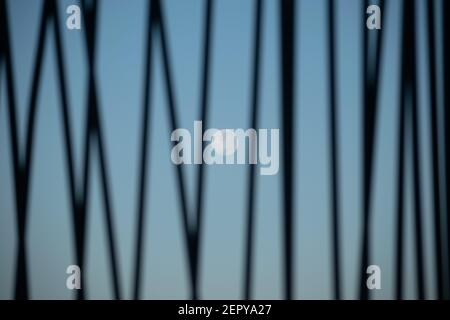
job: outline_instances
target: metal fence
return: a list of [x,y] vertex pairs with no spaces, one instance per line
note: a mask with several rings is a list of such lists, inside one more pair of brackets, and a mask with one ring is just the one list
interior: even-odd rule
[[[34,59],[31,89],[26,126],[26,144],[20,145],[18,135],[16,93],[6,1],[0,0],[0,72],[6,73],[7,94],[11,151],[13,167],[18,241],[15,286],[15,299],[28,299],[29,295],[26,252],[27,223],[30,188],[29,179],[32,169],[36,117],[45,42],[50,32],[54,33],[61,117],[70,195],[77,264],[82,268],[85,264],[89,169],[92,159],[97,159],[100,168],[102,196],[114,295],[116,299],[123,298],[117,261],[108,167],[104,147],[104,133],[97,95],[98,86],[95,68],[97,61],[97,1],[81,1],[88,61],[87,67],[89,88],[86,110],[82,172],[76,172],[72,131],[66,80],[66,67],[59,27],[58,0],[45,0],[40,23],[38,44]],[[444,200],[449,198],[450,164],[450,98],[450,33],[445,24],[450,14],[450,1],[443,1],[441,33],[435,30],[435,12],[438,1],[428,0],[426,4],[430,103],[430,136],[432,172],[434,235],[435,278],[438,299],[449,298],[450,278],[448,262],[450,249],[446,239],[450,232],[449,209]],[[396,299],[404,298],[402,272],[404,266],[405,200],[405,163],[411,160],[414,198],[414,227],[417,298],[427,298],[425,291],[423,233],[422,223],[423,215],[418,106],[415,27],[409,26],[408,21],[413,21],[417,10],[415,2],[404,0],[402,16],[398,20],[403,26],[401,46],[400,88],[397,159],[396,214],[397,223],[396,244]],[[294,147],[295,114],[300,106],[295,100],[295,67],[298,57],[296,53],[296,0],[279,0],[279,34],[281,97],[279,111],[281,115],[283,203],[283,298],[293,299],[293,285],[297,267],[294,263],[294,194],[296,182],[294,178]],[[383,28],[378,30],[361,29],[363,40],[360,52],[363,61],[361,90],[363,99],[361,103],[363,133],[361,158],[362,168],[361,212],[362,216],[360,258],[359,299],[371,298],[366,285],[366,270],[369,261],[371,244],[373,177],[381,67],[383,63]],[[142,276],[143,239],[145,234],[147,173],[149,162],[148,142],[150,116],[152,53],[161,49],[167,109],[173,131],[179,126],[172,75],[172,66],[168,50],[163,0],[149,0],[148,5],[148,18],[144,86],[140,140],[137,221],[135,238],[133,298],[140,299]],[[339,123],[337,115],[337,88],[338,84],[336,42],[333,31],[336,22],[333,14],[335,1],[328,0],[328,72],[330,173],[332,262],[333,295],[337,300],[342,297],[340,225]],[[202,164],[196,175],[196,199],[194,208],[188,208],[185,179],[181,165],[176,167],[177,187],[185,248],[188,259],[191,299],[201,298],[198,291],[200,245],[202,232],[205,172]],[[255,0],[252,53],[251,117],[249,127],[258,128],[260,85],[260,58],[263,18],[265,0]],[[255,166],[250,166],[248,172],[248,188],[246,200],[245,277],[242,286],[243,298],[252,299],[252,283],[255,206]],[[200,113],[205,127],[208,121],[210,82],[211,30],[214,24],[214,0],[205,0]],[[443,44],[443,106],[439,105],[437,49],[436,41]],[[365,0],[361,4],[361,25],[365,26],[365,10],[371,3]],[[389,10],[388,1],[379,1],[383,16]],[[85,289],[77,291],[79,300],[85,298]],[[188,221],[190,212],[196,216],[195,225]],[[443,138],[438,128],[440,124],[445,128]],[[444,120],[438,117],[439,113],[444,113]],[[411,154],[404,151],[411,147]]]

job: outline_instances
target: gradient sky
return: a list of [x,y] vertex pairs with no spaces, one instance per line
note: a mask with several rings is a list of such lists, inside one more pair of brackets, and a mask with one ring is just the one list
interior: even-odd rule
[[[329,181],[328,160],[327,41],[325,0],[301,0],[297,6],[297,62],[295,148],[296,197],[295,202],[296,258],[295,299],[332,298]],[[142,102],[147,1],[99,0],[97,78],[109,172],[122,287],[124,298],[131,298],[138,169],[138,148]],[[27,236],[31,297],[66,299],[74,296],[65,286],[66,267],[75,261],[69,194],[62,138],[53,38],[53,32],[47,40],[39,99]],[[159,43],[156,47],[150,136],[149,185],[147,199],[147,232],[145,244],[143,299],[189,298],[187,258],[183,241],[174,167],[170,160],[170,129],[163,83]],[[338,0],[336,36],[338,45],[340,142],[342,215],[341,219],[343,252],[342,262],[344,298],[356,298],[360,242],[361,155],[360,36],[364,26],[360,16],[365,14],[360,0]],[[202,298],[236,299],[242,296],[247,166],[208,166],[205,190],[205,215],[201,265],[200,294]],[[382,26],[386,35],[377,138],[374,187],[372,255],[369,262],[380,266],[382,271],[382,289],[373,293],[373,298],[393,298],[394,252],[395,169],[399,79],[400,1],[387,1],[388,16],[383,16]],[[214,12],[209,126],[216,128],[248,128],[250,114],[251,54],[254,0],[217,0]],[[202,35],[204,0],[164,0],[164,5],[177,108],[181,127],[193,130],[193,122],[199,118]],[[282,297],[281,196],[281,168],[276,176],[258,176],[256,216],[256,257],[254,273],[254,298],[277,299]],[[0,299],[13,298],[16,239],[15,210],[5,91],[5,75],[1,72],[0,81]],[[20,123],[20,139],[24,143],[26,111],[31,84],[31,76],[42,1],[8,0],[8,6]],[[87,239],[86,287],[88,298],[112,298],[98,167],[95,156],[91,170]],[[77,173],[81,172],[82,137],[87,83],[87,67],[83,31],[70,31],[65,28],[65,8],[77,0],[60,0],[59,7],[74,133]],[[260,128],[280,128],[278,0],[267,0],[264,13]],[[420,121],[422,149],[425,242],[428,295],[434,298],[431,215],[427,73],[424,25],[424,0],[419,0],[417,24],[419,41]],[[415,298],[412,234],[411,187],[408,179],[405,284],[407,298]],[[189,205],[193,208],[195,167],[186,167]]]

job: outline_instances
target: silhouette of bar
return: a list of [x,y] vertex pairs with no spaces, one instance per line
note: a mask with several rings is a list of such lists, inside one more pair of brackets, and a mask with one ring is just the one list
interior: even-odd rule
[[[254,225],[254,210],[256,199],[256,165],[250,164],[248,174],[248,189],[247,206],[246,237],[245,251],[244,286],[244,299],[251,299],[253,259]],[[250,128],[257,128],[258,124],[259,106],[260,76],[260,72],[262,40],[262,32],[264,1],[262,0],[255,1],[254,22],[253,52],[252,81],[251,106]],[[254,148],[257,147],[253,144],[249,144]],[[250,152],[256,153],[256,149]]]
[[[213,23],[213,14],[214,0],[207,0],[205,7],[204,20],[203,54],[202,79],[200,111],[200,119],[202,120],[203,128],[207,128],[208,116],[210,78],[211,36]],[[194,260],[194,269],[195,297],[198,297],[198,279],[200,271],[199,266],[201,247],[200,248],[201,238],[201,234],[203,218],[203,203],[205,171],[203,162],[202,161],[197,173],[197,199],[195,211],[196,213],[196,231],[194,234],[195,251]]]
[[447,278],[447,299],[450,299],[450,245],[449,241],[450,237],[450,162],[450,31],[448,30],[450,9],[449,1],[442,1],[442,17],[441,21],[442,25],[443,41],[443,68],[444,86],[443,90],[444,100],[444,125],[445,157],[445,177],[446,187],[445,192],[447,204],[446,217],[447,219],[446,236],[447,241],[446,248],[447,265],[445,266]]
[[[97,95],[95,69],[97,25],[96,27],[98,1],[94,0],[91,5],[88,5],[86,0],[82,0],[82,4],[86,31],[85,36],[88,61],[88,82],[87,117],[86,148],[89,149],[90,144],[95,141],[97,145],[99,165],[101,176],[101,182],[103,194],[103,201],[105,217],[105,224],[107,228],[108,243],[109,255],[112,272],[111,274],[112,278],[114,295],[115,299],[121,299],[121,294],[117,256],[117,251],[115,247],[115,240],[113,228],[113,213],[109,187],[110,186],[105,155],[105,150],[102,131],[100,111],[98,105],[99,104]],[[89,193],[86,191],[88,186],[87,176],[85,176],[85,210],[87,207]],[[89,164],[89,151],[86,151],[85,164],[85,175],[87,175]]]
[[340,265],[339,217],[340,217],[339,175],[339,131],[337,109],[336,65],[337,57],[335,47],[335,35],[336,33],[334,17],[335,13],[335,4],[334,0],[328,0],[328,41],[329,85],[329,128],[330,154],[329,162],[330,166],[330,180],[331,224],[332,224],[331,233],[332,261],[332,278],[334,281],[334,298],[339,300],[341,296]]
[[[158,0],[152,0],[152,8],[155,12],[155,16],[156,21],[155,28],[159,33],[162,53],[165,88],[169,116],[172,130],[178,129],[178,120],[176,110],[176,104],[173,86],[171,67],[169,59],[168,47],[163,13],[160,1]],[[181,165],[176,167],[177,179],[177,186],[180,199],[181,218],[182,218],[185,241],[188,253],[191,293],[191,299],[197,299],[196,269],[196,264],[195,260],[196,250],[196,232],[189,223],[189,215],[188,211],[184,179]]]
[[29,295],[26,252],[26,235],[28,211],[29,189],[29,184],[32,167],[31,167],[33,152],[34,131],[37,107],[37,102],[40,80],[44,46],[47,29],[47,24],[51,15],[51,1],[46,1],[42,12],[39,29],[38,44],[34,62],[34,66],[32,76],[32,85],[29,103],[26,126],[26,140],[25,151],[19,146],[14,79],[13,65],[9,35],[9,31],[6,4],[4,0],[0,0],[0,18],[2,39],[1,40],[1,55],[5,62],[6,67],[9,114],[9,122],[11,141],[11,150],[14,174],[15,199],[17,223],[18,243],[15,284],[15,291],[14,295],[16,299],[28,299]]
[[280,0],[280,19],[281,25],[280,32],[281,62],[280,60],[281,78],[281,100],[282,124],[281,129],[282,133],[283,179],[284,213],[283,220],[284,271],[284,299],[293,299],[294,271],[294,184],[295,175],[293,161],[295,154],[295,134],[294,130],[295,112],[294,104],[295,88],[295,39],[295,0]]
[[435,275],[438,300],[444,298],[444,286],[442,246],[441,216],[442,212],[440,192],[441,192],[440,183],[439,155],[438,130],[438,106],[437,99],[438,95],[437,86],[437,80],[436,47],[435,34],[436,30],[435,25],[435,0],[427,0],[427,14],[428,65],[430,89],[429,87],[430,127],[430,132],[431,158],[432,170],[431,174],[432,180],[433,212],[434,216],[434,232],[435,254]]
[[411,151],[413,187],[415,243],[416,280],[418,299],[425,299],[423,246],[421,184],[420,160],[419,129],[417,105],[417,88],[415,28],[410,26],[410,22],[414,17],[416,8],[414,2],[407,3],[403,2],[403,28],[401,68],[400,100],[399,133],[398,147],[399,151],[397,168],[398,170],[397,193],[397,250],[396,269],[397,267],[396,296],[397,299],[403,299],[403,283],[402,278],[404,261],[403,246],[404,230],[405,226],[404,211],[404,185],[405,150],[407,144],[411,144]]
[[147,184],[148,160],[149,156],[148,145],[150,114],[150,108],[152,84],[151,74],[152,68],[153,26],[155,22],[154,14],[156,10],[152,10],[152,6],[150,2],[148,5],[147,26],[147,42],[145,64],[145,71],[143,91],[142,125],[141,130],[141,144],[139,168],[139,178],[138,186],[139,190],[137,202],[137,213],[136,236],[134,270],[133,297],[136,300],[140,298],[142,273],[142,264],[144,248],[144,241],[146,217],[145,212],[145,203],[147,188]]
[[[360,271],[359,286],[359,296],[361,300],[365,300],[369,298],[369,293],[366,284],[366,269],[369,264],[370,253],[371,215],[372,187],[374,153],[376,142],[376,136],[378,92],[379,75],[382,55],[383,35],[383,29],[386,29],[386,22],[380,30],[370,30],[366,27],[366,15],[361,15],[363,18],[361,22],[363,27],[362,58],[362,99],[363,97],[362,126],[363,137],[362,142],[362,166],[363,170],[362,175],[362,211],[363,215],[362,220],[362,241]],[[369,61],[369,33],[377,35],[376,42],[376,54],[373,61]],[[385,8],[384,1],[380,0],[380,8],[384,16],[388,15]],[[369,6],[371,2],[367,0],[363,3],[362,14]]]

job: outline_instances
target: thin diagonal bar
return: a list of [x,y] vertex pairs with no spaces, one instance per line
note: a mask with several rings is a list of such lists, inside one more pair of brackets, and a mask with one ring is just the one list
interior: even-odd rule
[[[19,151],[19,146],[17,125],[16,104],[15,94],[13,65],[9,37],[9,26],[6,8],[5,0],[0,0],[0,26],[2,39],[1,46],[1,55],[4,59],[5,64],[8,105],[9,123],[11,142],[10,144],[14,175],[14,181],[16,208],[17,224],[17,228],[19,232],[19,207],[17,204],[19,201],[21,167]],[[28,298],[28,285],[26,268],[19,268],[19,260],[16,266],[16,280],[15,299],[20,298],[24,299]],[[19,233],[17,237],[22,237]]]
[[[214,0],[207,0],[205,5],[204,22],[203,51],[203,55],[201,99],[201,106],[200,117],[202,121],[203,128],[207,127],[208,120],[208,116],[210,77],[211,44],[211,38],[213,22],[213,16]],[[199,266],[201,247],[200,248],[201,238],[201,234],[203,218],[203,203],[205,173],[203,160],[197,172],[197,182],[196,217],[197,221],[194,244],[195,249],[194,262],[194,278],[193,282],[195,286],[193,290],[195,294],[194,299],[198,296],[198,279],[200,272]]]
[[[415,242],[416,282],[418,295],[419,299],[425,299],[423,246],[421,186],[419,131],[417,99],[416,51],[415,30],[409,26],[409,21],[414,18],[415,10],[415,2],[407,3],[403,2],[403,29],[401,75],[400,96],[399,138],[398,145],[399,150],[398,165],[398,175],[397,188],[398,192],[397,199],[397,251],[396,266],[397,270],[396,289],[396,299],[403,299],[403,280],[402,275],[404,259],[403,255],[404,219],[404,186],[404,152],[405,144],[411,144],[412,152],[412,167],[414,214]],[[404,140],[407,133],[407,141]]]
[[[178,129],[178,122],[176,112],[176,104],[173,89],[173,85],[171,71],[171,64],[169,60],[168,47],[166,39],[165,26],[161,4],[159,0],[152,0],[152,10],[155,10],[155,18],[157,21],[157,25],[155,25],[159,31],[162,53],[165,85],[170,121],[173,130]],[[185,239],[185,243],[187,247],[189,263],[189,269],[191,289],[191,297],[196,300],[197,296],[195,278],[195,239],[190,227],[188,217],[187,199],[186,196],[184,178],[181,166],[176,166],[177,180],[177,186],[180,199],[180,203],[183,227]]]
[[331,202],[331,210],[332,232],[331,242],[332,248],[332,277],[334,281],[334,298],[339,300],[341,296],[340,267],[340,253],[339,222],[340,211],[339,182],[339,135],[337,112],[336,63],[337,57],[335,47],[335,23],[334,19],[335,13],[335,5],[334,0],[328,0],[328,41],[329,49],[328,53],[329,71],[329,136],[331,156],[330,157],[330,176],[331,182],[330,186]]
[[65,71],[65,64],[63,56],[63,47],[61,38],[59,17],[57,13],[58,11],[58,6],[56,0],[51,0],[51,16],[53,20],[53,24],[55,37],[55,48],[57,61],[58,80],[61,104],[61,111],[64,133],[64,140],[66,159],[66,168],[68,172],[69,180],[69,184],[72,206],[75,207],[76,201],[76,188],[74,168],[73,149],[73,141],[71,133],[71,123],[70,118],[68,96]]
[[[75,240],[76,261],[78,266],[83,270],[84,269],[85,235],[86,210],[81,210],[83,199],[80,199],[77,187],[74,166],[73,145],[70,115],[66,80],[61,37],[60,30],[60,25],[58,12],[58,5],[56,1],[52,0],[51,5],[51,15],[53,19],[53,23],[55,38],[55,47],[57,59],[57,63],[58,79],[61,104],[61,112],[64,134],[64,139],[66,162],[66,168],[68,172],[69,182],[69,187],[71,198],[73,227]],[[81,289],[76,291],[77,299],[85,299],[84,276],[81,279],[82,284]]]
[[[422,212],[421,170],[420,145],[420,127],[418,119],[418,109],[417,76],[416,67],[417,63],[416,54],[415,24],[407,29],[408,45],[402,48],[409,51],[407,53],[408,70],[409,76],[411,101],[409,111],[411,115],[412,154],[413,168],[414,212],[415,238],[415,248],[417,287],[418,298],[421,300],[425,299],[425,271],[423,247]],[[407,11],[405,17],[409,22],[414,20],[416,11],[416,3],[413,1],[407,5]]]
[[444,286],[442,248],[441,215],[442,210],[441,206],[440,187],[439,150],[438,135],[438,107],[437,98],[438,94],[437,89],[437,74],[435,30],[435,9],[434,0],[428,0],[426,9],[427,13],[428,66],[430,87],[429,86],[430,128],[430,144],[432,149],[431,156],[432,170],[431,174],[432,180],[433,207],[434,221],[434,227],[435,271],[437,294],[437,299],[443,299],[444,295]]
[[[373,94],[372,92],[374,104],[377,105],[378,99],[378,91],[380,79],[381,74],[380,69],[381,68],[383,55],[382,55],[384,43],[383,41],[384,35],[383,29],[380,29],[378,34],[377,41],[376,54],[375,63],[374,61],[375,68],[373,76],[374,80],[373,81]],[[387,8],[384,0],[379,0],[380,11],[385,18],[387,15]],[[387,19],[383,19],[383,28],[386,29],[387,25]],[[376,127],[377,117],[374,117],[374,127]]]
[[148,5],[148,13],[147,17],[148,21],[147,30],[147,43],[145,63],[145,71],[143,93],[142,124],[141,131],[141,154],[139,168],[139,190],[138,197],[136,234],[135,257],[135,263],[133,291],[134,299],[139,299],[140,295],[142,274],[141,276],[142,257],[144,250],[143,238],[145,233],[145,201],[147,190],[147,176],[148,166],[147,164],[149,156],[148,145],[150,114],[150,107],[152,87],[152,80],[151,75],[152,69],[153,25],[155,23],[154,12],[151,7],[150,2]]
[[103,198],[105,217],[105,221],[107,230],[109,254],[112,272],[111,274],[112,278],[114,294],[115,299],[121,299],[119,276],[119,269],[117,257],[117,252],[115,248],[115,240],[113,228],[113,215],[109,187],[110,186],[106,164],[104,145],[102,132],[101,121],[99,110],[95,76],[96,28],[97,12],[97,1],[93,1],[92,6],[87,6],[85,0],[82,1],[83,7],[84,17],[86,28],[86,45],[88,53],[89,77],[88,100],[89,115],[91,116],[90,127],[91,133],[96,139],[98,150]]
[[280,37],[281,59],[280,63],[281,75],[281,102],[283,143],[283,179],[284,199],[283,203],[284,207],[283,222],[284,270],[284,296],[287,300],[292,299],[294,292],[293,288],[294,280],[294,213],[294,179],[295,175],[293,161],[295,154],[294,122],[295,116],[294,100],[295,76],[295,7],[295,0],[281,0],[280,3]]
[[[119,278],[119,266],[113,228],[114,229],[112,204],[110,194],[110,187],[108,171],[106,166],[105,149],[103,139],[99,112],[98,107],[94,108],[95,114],[94,120],[95,119],[97,130],[97,143],[100,166],[102,188],[103,190],[103,201],[105,208],[105,221],[107,228],[107,232],[109,247],[109,252],[111,264],[114,295],[116,299],[121,299],[121,292]],[[98,103],[95,93],[96,92],[95,85],[93,85],[91,103],[96,106]]]
[[403,277],[404,255],[404,239],[405,219],[404,206],[405,192],[404,188],[405,178],[405,163],[406,135],[405,131],[410,128],[407,125],[406,97],[408,85],[408,75],[407,68],[410,67],[405,65],[408,59],[406,46],[408,45],[407,36],[408,21],[406,15],[406,6],[403,1],[401,17],[402,29],[401,56],[399,63],[400,79],[398,130],[398,141],[397,148],[398,152],[397,159],[397,185],[396,208],[396,243],[395,264],[396,268],[395,293],[395,298],[399,300],[403,299]]
[[27,122],[25,154],[25,163],[21,170],[20,179],[20,196],[16,198],[19,216],[18,215],[19,229],[19,238],[18,271],[16,281],[16,298],[28,298],[27,283],[22,281],[26,279],[24,275],[27,273],[26,268],[26,246],[25,241],[26,225],[28,210],[29,189],[31,174],[31,165],[33,153],[34,141],[34,130],[36,121],[37,103],[41,73],[43,61],[43,55],[49,15],[49,3],[47,0],[44,5],[41,21],[37,50],[34,65],[31,94],[27,118]]
[[[370,117],[368,102],[369,83],[368,76],[368,33],[367,28],[363,28],[362,57],[362,79],[363,117],[362,121],[363,127],[363,144],[362,148],[363,152],[363,164],[362,187],[363,194],[362,198],[363,216],[362,229],[363,231],[360,278],[359,284],[360,286],[359,296],[362,301],[368,299],[368,292],[365,283],[365,274],[368,263],[369,255],[369,219],[371,184],[370,182],[371,174],[372,141],[371,136],[373,135],[371,125],[373,121]],[[364,12],[368,5],[368,1],[366,0],[362,8]],[[364,27],[364,17],[362,21]]]
[[[246,243],[244,261],[245,259],[244,280],[244,299],[251,299],[252,273],[253,262],[254,216],[254,210],[256,195],[256,166],[251,164],[250,163],[248,174],[248,186],[247,209],[246,234]],[[262,33],[264,1],[262,0],[258,0],[255,2],[254,25],[254,32],[252,78],[252,88],[250,128],[257,128],[259,111],[260,74],[262,37]],[[250,144],[252,148],[256,148],[255,144]],[[250,150],[255,154],[257,150]]]
[[9,26],[6,8],[5,0],[0,0],[0,22],[2,41],[0,45],[2,49],[1,54],[5,63],[6,79],[8,102],[9,123],[11,139],[11,154],[15,180],[15,189],[18,189],[17,183],[20,170],[19,141],[18,137],[17,120],[16,110],[15,87],[12,56],[11,55],[11,49],[9,37]]
[[[369,30],[364,26],[362,48],[362,78],[363,82],[362,89],[363,104],[362,121],[363,142],[362,149],[363,170],[362,179],[362,189],[363,193],[362,200],[362,209],[363,213],[362,228],[362,241],[360,270],[359,287],[359,296],[361,300],[365,300],[369,298],[369,294],[365,279],[366,275],[366,269],[368,265],[370,254],[371,207],[372,193],[372,183],[374,155],[376,141],[376,133],[378,89],[380,69],[382,58],[383,33],[382,29],[378,30],[377,43],[375,61],[369,61],[368,57],[369,49]],[[380,9],[384,16],[386,16],[384,1],[380,0]],[[363,3],[363,13],[370,4],[368,0]],[[365,26],[365,16],[363,15],[362,25]],[[384,24],[383,28],[387,28]]]

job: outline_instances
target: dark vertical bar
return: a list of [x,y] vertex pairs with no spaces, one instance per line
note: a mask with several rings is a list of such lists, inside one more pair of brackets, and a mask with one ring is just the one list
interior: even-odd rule
[[[408,45],[403,49],[408,51],[408,66],[409,80],[411,88],[411,100],[410,109],[412,125],[412,152],[413,168],[414,211],[415,237],[417,281],[417,286],[418,298],[421,300],[425,299],[425,294],[424,275],[425,271],[423,251],[422,211],[421,175],[420,152],[420,143],[419,136],[420,130],[418,118],[417,78],[416,67],[417,64],[416,53],[415,23],[407,29]],[[407,14],[405,17],[409,23],[415,19],[416,7],[415,0],[408,3],[407,10]]]
[[[405,147],[405,98],[406,70],[402,62],[406,60],[405,55],[406,51],[401,49],[401,58],[399,59],[400,73],[400,83],[398,125],[397,164],[397,178],[396,201],[396,244],[395,261],[396,271],[395,296],[397,300],[401,300],[403,297],[403,276],[404,252],[403,248],[404,236],[404,181]],[[405,32],[404,28],[406,19],[403,13],[402,16],[402,49],[405,44]]]
[[[250,163],[248,174],[248,186],[247,209],[246,234],[246,243],[244,261],[245,259],[244,280],[244,299],[251,299],[252,274],[253,258],[254,210],[256,194],[256,166],[251,164]],[[264,4],[263,0],[257,0],[255,3],[254,20],[253,53],[252,86],[251,111],[250,128],[257,128],[259,109],[260,70],[262,31],[263,8]],[[255,148],[255,144],[251,144],[253,148]],[[252,150],[251,152],[256,152],[256,150]]]
[[[363,85],[362,89],[363,105],[363,122],[363,144],[362,148],[363,152],[363,170],[362,189],[363,195],[362,199],[363,213],[363,223],[362,227],[363,231],[361,264],[360,291],[360,299],[368,299],[368,292],[365,283],[365,274],[368,263],[369,249],[368,240],[369,242],[369,214],[368,210],[370,209],[369,201],[370,189],[370,159],[371,155],[369,154],[371,150],[369,146],[370,142],[370,138],[368,134],[368,121],[369,115],[367,93],[368,95],[368,77],[367,73],[368,65],[368,32],[365,26],[365,14],[362,21],[363,30],[362,56],[363,54],[362,77]],[[366,0],[362,8],[364,13],[369,1]]]
[[428,0],[426,10],[427,10],[428,34],[428,65],[430,86],[429,90],[430,118],[430,143],[432,150],[431,156],[432,170],[432,186],[433,202],[434,224],[435,259],[435,270],[437,294],[438,299],[443,299],[444,293],[442,251],[441,218],[441,214],[442,210],[441,206],[440,187],[439,155],[438,130],[437,78],[436,69],[437,69],[436,60],[435,25],[435,9],[434,0]]
[[[207,0],[206,2],[204,16],[203,54],[202,78],[201,95],[201,102],[200,119],[202,120],[203,128],[207,128],[208,115],[210,76],[211,38],[213,22],[213,14],[214,0]],[[195,250],[194,259],[194,286],[195,298],[198,298],[198,276],[200,273],[199,264],[200,266],[200,255],[201,249],[200,245],[201,241],[201,234],[203,218],[203,205],[204,185],[205,173],[203,161],[197,172],[197,190],[196,209],[197,221],[196,230],[194,233],[194,246]]]
[[[449,1],[443,1],[442,16],[443,47],[443,58],[444,96],[444,120],[445,150],[445,173],[446,189],[447,213],[446,211],[447,219],[447,224],[446,233],[447,245],[446,250],[447,262],[450,261],[450,243],[448,243],[450,236],[450,158],[450,32],[448,27],[450,12],[450,5]],[[450,272],[448,264],[446,267],[447,281],[447,298],[450,298]]]
[[143,241],[144,239],[146,218],[145,211],[145,203],[147,188],[147,175],[148,167],[147,163],[148,159],[148,144],[150,113],[150,108],[152,84],[151,71],[152,73],[152,48],[153,36],[154,11],[152,8],[151,3],[148,4],[147,27],[147,43],[145,63],[145,74],[143,92],[142,125],[141,130],[141,154],[139,168],[139,182],[138,186],[139,190],[138,197],[136,234],[134,275],[133,294],[134,299],[139,299],[140,297],[142,274],[141,276],[143,250],[144,246]]
[[[450,32],[448,29],[448,18],[450,14],[450,3],[447,1],[442,1],[442,23],[443,41],[444,55],[443,53],[444,61],[443,60],[444,68],[444,124],[445,146],[445,177],[446,187],[447,213],[446,211],[447,219],[446,237],[447,243],[447,262],[450,262],[450,245],[449,241],[450,237],[450,163],[450,98],[449,96],[450,88]],[[447,299],[450,299],[450,272],[449,265],[446,265],[447,281],[446,285],[447,287]]]
[[[419,131],[419,127],[417,111],[417,89],[415,28],[410,26],[410,21],[414,21],[415,11],[415,0],[407,3],[403,1],[403,39],[402,41],[401,88],[399,128],[399,146],[398,178],[397,231],[397,299],[403,299],[402,280],[403,263],[404,211],[403,204],[404,198],[403,183],[404,152],[405,144],[411,142],[412,152],[412,168],[414,212],[415,242],[415,248],[417,287],[418,299],[425,299],[423,244],[422,219],[421,185]],[[408,136],[406,142],[404,136],[407,132]]]
[[295,69],[295,0],[280,0],[281,45],[281,72],[282,90],[281,94],[282,114],[282,127],[283,171],[284,219],[283,223],[284,237],[284,295],[285,299],[292,299],[293,295],[294,273],[294,247],[293,243],[294,237],[293,201],[294,189],[294,176],[293,158],[295,155],[294,120],[295,116],[294,107]]
[[[376,141],[377,105],[379,76],[382,56],[383,34],[382,29],[387,27],[384,23],[381,30],[369,30],[366,26],[366,15],[362,14],[363,18],[361,22],[364,29],[363,33],[362,50],[362,95],[363,101],[362,122],[363,142],[362,149],[363,170],[362,175],[362,210],[363,214],[362,227],[362,241],[359,288],[359,296],[361,300],[365,300],[369,298],[369,292],[366,283],[366,269],[369,265],[370,251],[371,212],[372,190],[373,164]],[[377,33],[376,44],[376,55],[373,61],[369,61],[369,32]],[[381,11],[382,17],[386,15],[384,1],[380,0],[379,5]],[[363,13],[365,13],[367,8],[371,3],[367,0],[363,4]]]
[[[368,37],[369,37],[367,28],[365,26],[365,14],[362,22],[363,30],[363,40],[362,53],[363,57],[362,76],[363,86],[362,90],[363,104],[363,140],[363,179],[362,184],[363,196],[362,200],[363,212],[363,223],[362,227],[363,231],[361,264],[360,291],[360,299],[364,300],[368,299],[369,295],[367,290],[365,278],[366,278],[366,269],[368,265],[369,251],[369,232],[370,204],[371,182],[372,144],[372,128],[371,124],[373,121],[373,106],[368,104],[370,103],[368,96],[369,92],[368,65]],[[362,8],[364,13],[369,4],[370,3],[366,0]]]
[[329,73],[329,136],[331,156],[330,157],[330,176],[331,182],[330,186],[331,198],[331,210],[332,232],[331,242],[332,248],[332,277],[334,281],[334,298],[339,300],[341,296],[340,267],[340,252],[339,229],[339,209],[340,205],[339,198],[339,170],[338,121],[337,117],[336,76],[336,63],[337,57],[335,47],[335,23],[334,19],[335,11],[335,5],[334,0],[328,0],[328,43],[329,49],[328,53]]

